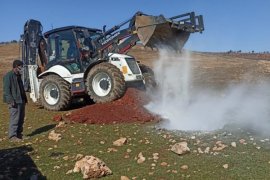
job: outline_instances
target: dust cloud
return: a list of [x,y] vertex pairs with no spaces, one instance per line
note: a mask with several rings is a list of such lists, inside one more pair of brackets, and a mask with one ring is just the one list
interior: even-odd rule
[[225,125],[234,124],[257,131],[265,133],[270,135],[270,99],[269,95],[270,89],[270,85],[266,83],[250,84],[246,83],[228,86],[222,92],[216,91],[213,89],[202,89],[194,88],[192,81],[192,75],[195,75],[192,71],[192,62],[188,52],[184,52],[181,56],[165,49],[160,52],[159,60],[154,65],[154,70],[156,78],[159,87],[150,93],[151,102],[145,106],[150,112],[160,115],[163,119],[161,126],[167,129],[176,130],[188,130],[211,131],[223,128]]

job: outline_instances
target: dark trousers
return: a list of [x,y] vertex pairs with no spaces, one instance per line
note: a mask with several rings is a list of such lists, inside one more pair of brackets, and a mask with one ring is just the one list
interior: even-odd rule
[[25,113],[25,103],[19,103],[12,107],[9,107],[10,116],[9,131],[9,138],[13,137],[14,136],[18,137],[22,136],[23,128]]

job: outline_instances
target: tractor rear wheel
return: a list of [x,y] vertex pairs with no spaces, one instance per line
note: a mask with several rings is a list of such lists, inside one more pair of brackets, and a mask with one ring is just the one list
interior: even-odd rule
[[41,103],[44,108],[48,110],[54,111],[58,111],[63,110],[68,108],[71,102],[71,96],[70,87],[69,83],[62,78],[56,75],[47,75],[42,81],[40,87],[40,97]]
[[103,103],[110,102],[116,100],[120,98],[125,95],[126,89],[126,85],[123,74],[122,73],[117,67],[111,64],[104,62],[94,66],[89,72],[87,76],[86,83],[87,90],[88,94],[92,100],[96,103]]
[[155,78],[154,71],[149,67],[143,64],[139,64],[139,67],[141,71],[144,78],[145,84],[146,89],[147,89],[151,90],[157,86],[157,84]]

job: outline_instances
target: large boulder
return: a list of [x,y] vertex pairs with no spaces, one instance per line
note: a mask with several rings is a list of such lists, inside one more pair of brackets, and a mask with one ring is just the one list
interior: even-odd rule
[[74,166],[73,172],[80,172],[83,174],[83,178],[86,179],[95,178],[99,178],[107,175],[111,175],[112,173],[112,172],[106,165],[103,161],[96,157],[92,156],[85,156],[85,157],[75,163],[75,168]]
[[190,152],[190,150],[188,146],[187,147],[187,142],[179,142],[181,143],[177,143],[172,146],[171,151],[172,151],[177,154],[180,155],[185,154]]

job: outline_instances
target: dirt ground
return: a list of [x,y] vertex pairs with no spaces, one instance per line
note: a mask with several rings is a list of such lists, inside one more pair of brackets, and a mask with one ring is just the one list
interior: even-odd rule
[[[229,84],[235,83],[239,83],[243,81],[252,83],[257,81],[261,81],[270,77],[270,61],[259,59],[260,55],[255,61],[253,54],[251,60],[246,54],[242,57],[230,56],[222,54],[192,52],[191,55],[193,78],[193,82],[195,86],[219,89],[223,88]],[[157,117],[148,112],[143,107],[147,101],[144,92],[134,89],[128,89],[126,95],[121,99],[111,103],[103,104],[92,104],[69,112],[64,114],[64,118],[74,122],[95,123],[106,123],[129,122],[139,121],[144,122],[152,121],[157,119]],[[10,68],[13,59],[20,58],[19,51],[19,44],[11,44],[9,45],[0,45],[0,57],[1,65],[0,74],[1,78]],[[142,63],[152,67],[154,62],[157,60],[159,55],[157,51],[141,47],[134,47],[128,54],[132,55]]]

